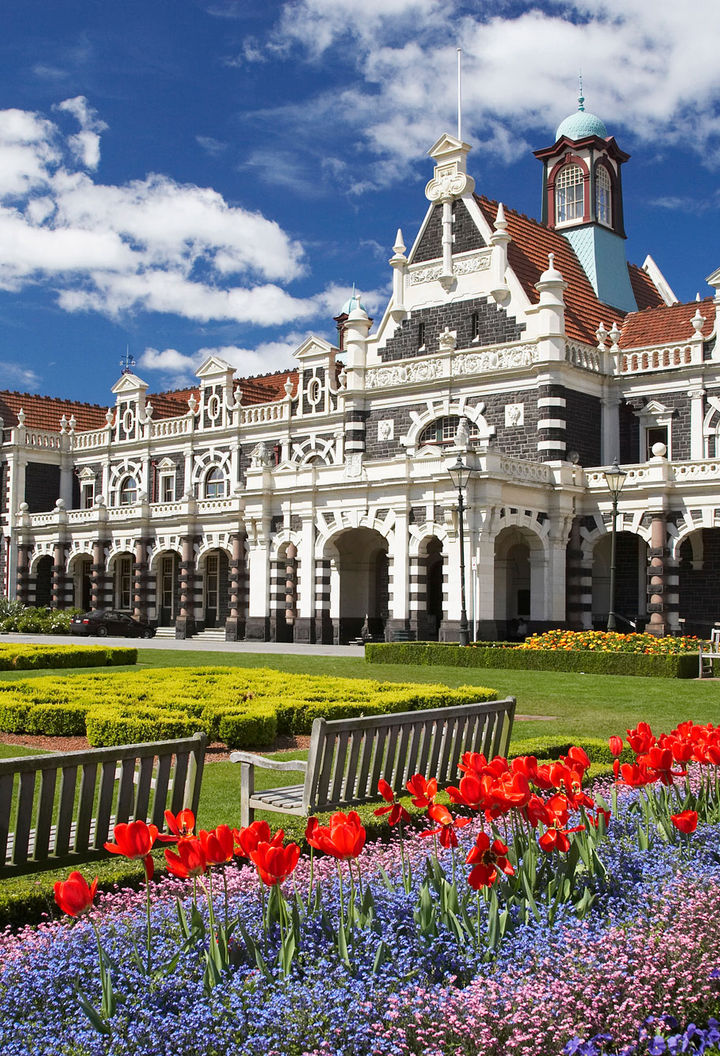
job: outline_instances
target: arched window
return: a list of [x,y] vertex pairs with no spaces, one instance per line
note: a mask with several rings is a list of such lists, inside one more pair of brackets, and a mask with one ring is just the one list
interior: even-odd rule
[[556,224],[584,218],[584,188],[583,171],[579,165],[567,165],[562,169],[557,178],[555,186],[556,204]]
[[596,185],[595,189],[596,199],[596,216],[598,221],[608,226],[612,226],[611,195],[611,183],[610,176],[605,166],[599,165],[596,171]]
[[216,466],[210,469],[205,478],[205,497],[208,499],[216,499],[225,497],[226,489],[226,485],[225,476],[221,468]]
[[122,480],[119,491],[119,504],[122,506],[129,506],[135,504],[137,497],[137,482],[133,476],[129,475]]
[[[457,415],[449,415],[438,419],[426,426],[419,438],[419,445],[430,444],[450,444],[454,443],[461,418]],[[478,430],[475,424],[466,419],[470,438],[478,437]]]

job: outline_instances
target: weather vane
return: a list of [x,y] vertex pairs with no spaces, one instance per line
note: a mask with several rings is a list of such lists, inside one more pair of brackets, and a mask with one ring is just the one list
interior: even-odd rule
[[135,359],[129,352],[129,345],[126,349],[126,355],[119,361],[122,369],[122,374],[132,373],[132,369],[135,365]]

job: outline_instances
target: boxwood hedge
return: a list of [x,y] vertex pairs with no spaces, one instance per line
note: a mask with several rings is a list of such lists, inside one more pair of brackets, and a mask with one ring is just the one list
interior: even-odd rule
[[42,644],[38,645],[0,644],[0,670],[58,669],[133,665],[137,663],[137,649],[128,647],[81,646]]
[[649,655],[613,652],[603,652],[519,649],[504,643],[500,648],[496,644],[465,646],[441,643],[406,642],[402,643],[368,643],[365,647],[365,658],[368,663],[457,666],[461,667],[515,669],[676,678],[697,678],[698,664],[698,653],[671,655]]
[[468,685],[454,690],[442,685],[424,685],[286,674],[271,670],[207,667],[124,673],[121,680],[109,673],[77,674],[71,681],[55,676],[40,676],[27,681],[0,682],[0,731],[54,736],[86,733],[91,746],[99,746],[160,740],[190,735],[203,729],[211,740],[222,740],[231,748],[255,747],[271,743],[278,734],[308,734],[316,717],[341,718],[364,714],[382,714],[497,699],[496,690]]

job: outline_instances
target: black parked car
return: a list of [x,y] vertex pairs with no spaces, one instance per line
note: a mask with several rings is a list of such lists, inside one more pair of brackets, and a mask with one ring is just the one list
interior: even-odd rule
[[86,636],[95,635],[103,637],[108,636],[118,636],[148,638],[155,636],[155,629],[149,625],[141,622],[126,613],[113,610],[97,610],[73,617],[70,626],[70,634]]

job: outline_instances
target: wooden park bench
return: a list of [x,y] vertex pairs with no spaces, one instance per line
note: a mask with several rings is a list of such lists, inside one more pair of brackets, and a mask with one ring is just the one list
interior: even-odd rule
[[71,865],[106,854],[104,846],[116,824],[140,818],[163,828],[166,808],[176,813],[186,806],[197,812],[207,738],[203,732],[190,738],[0,760],[0,877],[41,868]]
[[701,680],[706,674],[713,678],[714,672],[714,659],[720,659],[720,627],[716,626],[711,630],[710,645],[710,650],[704,650],[701,644],[699,648],[699,671],[698,676]]
[[[314,719],[308,760],[279,761],[245,751],[231,752],[230,760],[241,764],[241,824],[246,827],[251,821],[256,809],[300,816],[335,809],[346,809],[378,799],[378,781],[383,777],[397,794],[411,776],[419,772],[429,779],[435,777],[440,787],[458,779],[457,765],[465,751],[483,752],[487,757],[507,754],[516,704],[514,697],[505,700],[383,715],[366,716],[336,720]],[[299,771],[305,774],[304,783],[255,791],[255,766],[280,771]]]

